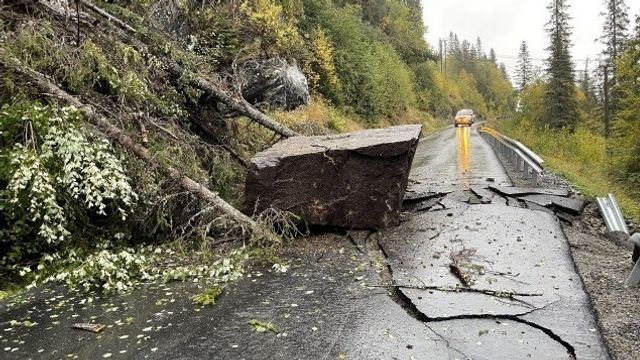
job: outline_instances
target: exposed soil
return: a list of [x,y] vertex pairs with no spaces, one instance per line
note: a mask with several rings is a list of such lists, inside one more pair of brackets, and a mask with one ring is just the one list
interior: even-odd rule
[[[587,203],[582,215],[576,218],[570,223],[563,221],[563,229],[569,241],[573,258],[595,312],[605,342],[613,359],[640,359],[640,319],[637,315],[637,308],[640,301],[640,288],[628,288],[623,284],[633,268],[631,258],[632,248],[627,241],[608,237],[605,224],[593,199],[583,198]],[[538,187],[560,187],[570,189],[574,196],[580,196],[578,191],[572,188],[570,183],[558,175],[546,171],[539,179]],[[501,159],[515,186],[531,186],[512,165]],[[630,231],[635,233],[637,225],[627,220]]]

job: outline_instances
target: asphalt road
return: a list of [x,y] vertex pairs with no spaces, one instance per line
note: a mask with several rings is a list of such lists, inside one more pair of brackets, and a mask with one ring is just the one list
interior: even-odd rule
[[[471,128],[448,128],[421,141],[415,158],[406,203],[407,217],[400,227],[377,233],[362,232],[318,235],[289,244],[281,256],[292,265],[286,274],[258,268],[228,286],[216,305],[202,308],[191,303],[190,297],[207,286],[203,283],[152,284],[125,296],[94,299],[91,304],[59,287],[44,288],[0,304],[0,358],[115,358],[322,359],[608,359],[580,278],[576,272],[566,239],[553,209],[532,205],[488,188],[512,185],[490,146]],[[75,322],[98,322],[108,326],[100,335],[71,329]],[[257,332],[247,323],[253,319],[274,324],[275,332]],[[13,321],[29,320],[33,326],[16,325]]]

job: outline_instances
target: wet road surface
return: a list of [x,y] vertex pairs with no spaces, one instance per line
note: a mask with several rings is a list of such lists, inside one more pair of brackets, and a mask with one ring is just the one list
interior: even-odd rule
[[457,190],[467,189],[472,186],[497,185],[511,185],[509,178],[489,144],[482,139],[475,128],[465,127],[451,127],[422,139],[415,155],[410,178],[410,186],[407,192],[407,197]]
[[[48,287],[0,302],[0,358],[141,358],[302,359],[592,359],[608,358],[565,238],[552,207],[530,205],[512,193],[521,192],[523,196],[535,195],[536,189],[500,193],[489,188],[512,185],[490,146],[471,128],[448,128],[422,141],[415,156],[406,203],[407,219],[400,227],[377,233],[363,231],[313,236],[289,245],[281,255],[292,267],[285,274],[257,268],[238,281],[229,285],[215,306],[201,307],[193,304],[190,297],[208,286],[202,283],[151,284],[128,295],[99,298],[90,303],[77,294],[69,294],[61,287]],[[76,322],[97,322],[108,326],[100,335],[71,329]],[[276,332],[258,333],[247,322],[254,319],[274,324]]]

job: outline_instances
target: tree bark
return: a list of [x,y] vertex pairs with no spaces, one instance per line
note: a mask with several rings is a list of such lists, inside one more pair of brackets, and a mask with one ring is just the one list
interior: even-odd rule
[[[238,210],[221,198],[215,193],[171,167],[162,167],[146,149],[138,145],[119,128],[113,125],[103,116],[95,111],[92,106],[84,104],[53,83],[43,75],[29,68],[23,67],[19,61],[15,60],[5,65],[13,68],[27,76],[33,81],[35,86],[45,94],[55,97],[75,107],[93,124],[108,137],[115,141],[148,164],[151,168],[155,169],[172,180],[177,182],[185,191],[191,192],[214,207],[240,225],[252,232],[258,227],[255,221]],[[4,51],[0,48],[0,54]]]

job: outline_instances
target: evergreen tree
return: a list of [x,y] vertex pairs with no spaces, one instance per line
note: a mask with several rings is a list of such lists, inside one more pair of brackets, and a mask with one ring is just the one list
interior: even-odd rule
[[628,7],[623,0],[605,0],[606,11],[600,14],[605,18],[603,26],[603,34],[600,39],[604,47],[603,53],[604,61],[604,66],[601,70],[603,75],[607,77],[606,88],[602,90],[608,95],[608,102],[604,105],[609,107],[605,111],[605,135],[609,137],[610,119],[615,117],[618,105],[619,92],[617,88],[617,65],[619,56],[623,50],[624,45],[628,38],[629,17],[628,16]]
[[585,64],[585,68],[580,74],[579,83],[579,87],[584,93],[587,99],[589,105],[595,105],[597,103],[597,99],[595,91],[595,86],[592,78],[590,72],[591,72],[590,67],[590,61],[587,57]]
[[523,41],[520,47],[520,51],[518,57],[518,65],[517,69],[516,78],[517,86],[519,91],[523,91],[532,81],[532,65],[530,56],[528,48],[526,41]]
[[502,75],[505,79],[509,79],[509,77],[506,68],[505,64],[502,61],[499,65],[499,69]]
[[545,125],[555,128],[566,128],[574,130],[577,120],[577,107],[575,95],[574,74],[570,52],[571,42],[571,27],[569,23],[570,17],[568,13],[569,5],[566,0],[552,0],[547,8],[552,14],[546,30],[549,35],[550,45],[547,49],[550,53],[547,63],[547,69],[548,81],[545,92],[545,110],[542,118]]
[[625,43],[628,37],[629,18],[628,15],[628,7],[623,0],[605,0],[606,11],[600,14],[606,18],[603,25],[603,34],[600,40],[605,47],[603,54],[608,61],[608,63],[615,71],[615,62]]
[[470,53],[471,46],[470,42],[465,39],[464,39],[461,44],[461,49],[463,57],[468,57]]
[[477,37],[475,47],[478,59],[486,59],[487,57],[484,51],[481,39],[479,38],[481,37]]
[[456,35],[452,32],[450,32],[447,44],[448,49],[447,50],[447,54],[451,56],[451,55],[455,55],[458,53],[459,49],[459,45],[457,35]]
[[614,119],[614,133],[617,137],[616,141],[612,143],[616,176],[626,184],[638,187],[640,186],[640,114],[638,110],[640,105],[640,65],[640,15],[636,19],[636,30],[620,54],[618,61],[617,74],[619,97],[619,107]]
[[496,54],[493,48],[491,48],[490,53],[490,59],[492,63],[496,64],[497,60]]

